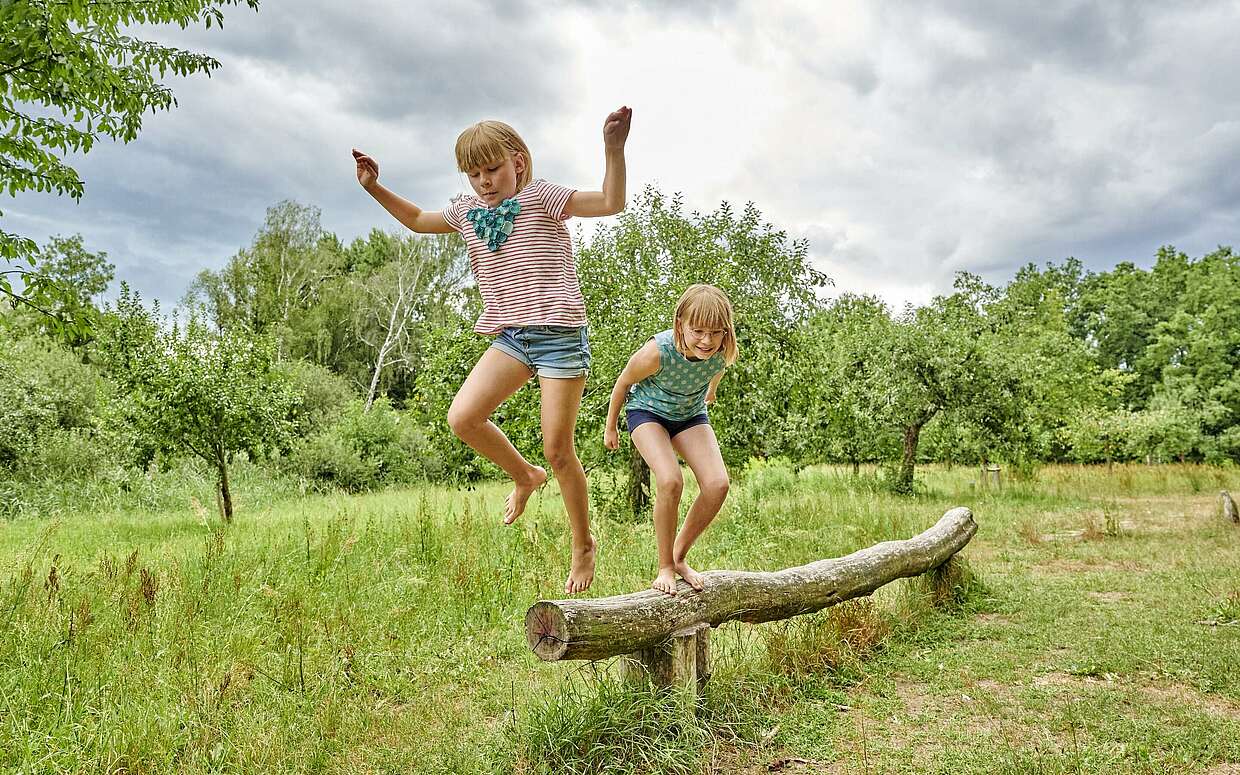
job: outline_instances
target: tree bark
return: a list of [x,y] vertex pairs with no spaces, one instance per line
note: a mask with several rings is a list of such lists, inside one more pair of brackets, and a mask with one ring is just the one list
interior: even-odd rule
[[904,437],[902,461],[896,485],[897,492],[911,494],[913,490],[914,471],[920,432],[924,423],[918,423],[906,427]]
[[233,519],[233,507],[228,477],[227,464],[223,452],[217,449],[216,461],[218,484],[223,521],[227,524],[231,524]]
[[629,659],[624,661],[623,674],[626,680],[642,683],[649,681],[656,687],[677,686],[694,687],[700,697],[710,674],[709,647],[709,625],[702,623],[683,631],[675,633],[662,642],[630,654]]
[[776,572],[712,571],[702,573],[706,590],[694,593],[682,580],[674,597],[652,590],[605,598],[578,600],[538,601],[526,612],[527,643],[542,660],[595,659],[642,651],[703,623],[715,627],[732,620],[754,623],[783,619],[819,610],[867,594],[898,578],[917,576],[943,564],[966,545],[978,529],[969,509],[960,507],[948,511],[932,528],[910,539],[884,542],[841,558],[823,560]]
[[628,498],[632,514],[636,518],[643,514],[650,506],[650,469],[635,445],[630,448]]

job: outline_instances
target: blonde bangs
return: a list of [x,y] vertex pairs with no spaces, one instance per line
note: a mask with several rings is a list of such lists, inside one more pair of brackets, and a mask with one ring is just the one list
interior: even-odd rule
[[733,319],[733,308],[731,302],[723,292],[714,286],[697,283],[686,290],[677,304],[673,328],[675,346],[683,353],[688,352],[688,346],[684,341],[680,329],[680,322],[698,328],[712,330],[718,329],[724,332],[721,348],[727,365],[732,365],[738,357],[739,349],[737,344]]
[[461,132],[457,139],[455,151],[458,168],[462,173],[475,168],[485,167],[500,163],[518,153],[524,157],[525,165],[518,177],[518,191],[532,180],[532,157],[526,144],[513,128],[504,122],[492,120],[485,120],[473,125]]

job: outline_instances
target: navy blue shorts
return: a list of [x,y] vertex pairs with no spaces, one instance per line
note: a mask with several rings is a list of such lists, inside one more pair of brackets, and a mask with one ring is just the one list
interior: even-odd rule
[[640,425],[650,422],[655,422],[664,428],[671,438],[688,429],[700,425],[709,424],[709,418],[705,412],[685,420],[672,420],[644,409],[626,409],[626,423],[630,434]]

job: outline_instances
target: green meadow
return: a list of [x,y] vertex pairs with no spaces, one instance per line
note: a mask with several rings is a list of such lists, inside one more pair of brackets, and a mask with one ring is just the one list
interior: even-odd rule
[[[43,517],[17,516],[0,524],[0,768],[19,773],[901,773],[1231,773],[1240,771],[1240,530],[1221,519],[1218,490],[1240,490],[1240,470],[1189,465],[1053,466],[982,489],[976,468],[927,467],[915,498],[893,496],[866,472],[765,464],[738,475],[725,509],[694,551],[699,568],[774,570],[917,534],[956,504],[973,508],[980,530],[962,554],[964,572],[945,599],[920,579],[895,582],[869,598],[798,619],[757,626],[731,623],[714,632],[715,673],[703,700],[621,683],[611,662],[541,664],[524,644],[523,613],[538,598],[559,598],[567,568],[568,529],[553,485],[539,494],[516,526],[500,525],[504,487],[402,489],[355,496],[307,494],[246,464],[236,469],[237,520],[223,528],[213,507],[211,475],[191,467],[147,476],[146,485],[105,499],[83,489],[42,505]],[[622,483],[591,474],[600,560],[592,596],[641,590],[654,575],[653,529],[615,506]]]

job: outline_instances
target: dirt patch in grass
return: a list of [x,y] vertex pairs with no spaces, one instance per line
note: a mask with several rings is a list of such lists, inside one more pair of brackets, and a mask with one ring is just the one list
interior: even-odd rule
[[719,749],[705,771],[709,775],[766,775],[773,772],[788,775],[850,775],[863,769],[859,766],[854,766],[845,761],[825,762],[783,751],[776,752],[768,751],[756,752],[752,750],[726,746]]
[[992,613],[980,613],[975,616],[975,621],[980,624],[999,627],[1010,625],[1014,622],[1010,617],[1002,614]]
[[1240,718],[1240,704],[1228,698],[1216,695],[1202,693],[1190,687],[1179,684],[1160,684],[1140,687],[1141,693],[1153,700],[1176,705],[1200,708],[1210,714],[1226,718]]
[[1036,573],[1047,575],[1054,575],[1072,573],[1115,572],[1141,573],[1147,571],[1148,567],[1142,563],[1129,560],[1112,560],[1097,558],[1083,560],[1063,558],[1054,558],[1033,565],[1032,570]]
[[1202,526],[1214,517],[1217,507],[1218,497],[1216,493],[1212,495],[1182,496],[1149,496],[1137,498],[1122,497],[1108,500],[1123,512],[1125,518],[1134,522],[1141,530],[1154,532],[1185,531]]
[[1066,688],[1078,691],[1087,688],[1100,687],[1109,685],[1113,682],[1091,676],[1080,676],[1059,672],[1054,672],[1045,674],[1034,676],[1031,682],[1033,686],[1042,687]]
[[[918,733],[910,734],[908,727],[891,729],[891,733],[908,735],[909,742],[916,745],[920,753],[930,754],[942,748],[942,744],[923,742],[919,744],[913,742],[923,733],[930,732],[936,723],[950,726],[967,725],[974,733],[989,736],[1010,738],[1015,729],[1009,729],[997,711],[995,699],[1007,697],[1009,687],[994,681],[979,681],[963,692],[935,693],[925,683],[897,680],[895,694],[904,706],[906,717],[893,716],[891,720],[900,726],[907,724],[915,726]],[[944,736],[931,734],[932,739],[942,740]]]
[[1217,510],[1217,496],[1197,496],[1122,497],[1099,499],[1092,502],[1090,507],[1047,512],[1036,523],[1053,530],[1041,533],[1030,523],[1019,525],[1018,530],[1031,544],[1048,543],[1066,543],[1107,538],[1106,527],[1109,523],[1123,535],[1172,533],[1188,533],[1209,524],[1215,519]]
[[1102,679],[1091,676],[1080,676],[1059,672],[1054,672],[1033,677],[1033,686],[1063,688],[1075,693],[1096,690],[1102,688],[1117,690],[1134,690],[1150,701],[1171,706],[1193,708],[1224,718],[1240,718],[1240,703],[1219,695],[1205,694],[1184,684],[1164,683],[1143,685],[1124,681]]
[[1111,604],[1127,601],[1130,597],[1126,594],[1121,592],[1107,591],[1092,591],[1087,593],[1088,598],[1099,602]]

